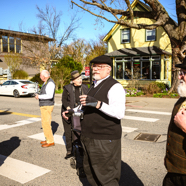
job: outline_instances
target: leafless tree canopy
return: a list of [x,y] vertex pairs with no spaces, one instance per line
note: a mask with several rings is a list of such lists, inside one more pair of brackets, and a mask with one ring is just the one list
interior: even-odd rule
[[56,40],[58,46],[62,46],[67,40],[72,39],[75,37],[75,32],[79,27],[80,26],[79,22],[80,18],[79,19],[76,13],[75,14],[71,16],[70,20],[68,20],[68,23],[64,23],[65,26],[63,27],[61,26],[61,22],[62,12],[57,12],[55,7],[51,7],[48,5],[46,5],[45,9],[41,9],[40,7],[36,6],[36,7],[38,11],[37,17],[38,17],[40,21],[40,26],[38,27],[42,28],[42,30],[46,31],[49,36]]
[[[150,12],[135,11],[132,9],[131,4],[132,1],[126,0],[70,0],[75,5],[97,17],[101,18],[107,21],[132,28],[139,29],[154,29],[160,26],[164,28],[165,32],[167,33],[169,37],[171,42],[173,62],[173,71],[174,69],[174,65],[181,62],[186,57],[185,53],[186,49],[186,0],[176,0],[175,7],[177,16],[178,24],[171,18],[166,10],[161,3],[157,0],[143,0],[150,9]],[[135,23],[134,20],[135,17],[144,18],[154,19],[156,21],[152,24],[145,24],[147,23],[139,24]],[[175,83],[176,76],[174,72],[173,84]],[[108,16],[108,12],[112,16],[113,20]],[[126,15],[129,19],[121,19]]]

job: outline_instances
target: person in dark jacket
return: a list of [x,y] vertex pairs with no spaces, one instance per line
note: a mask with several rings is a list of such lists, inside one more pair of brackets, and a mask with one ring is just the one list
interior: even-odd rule
[[178,79],[180,80],[180,83],[178,87],[178,93],[180,97],[174,106],[170,122],[168,129],[167,138],[166,152],[165,161],[165,166],[167,170],[167,173],[163,181],[163,186],[185,186],[186,184],[186,59],[185,57],[182,64],[177,64],[174,66],[180,68]]
[[[71,83],[63,87],[62,102],[62,109],[61,113],[62,113],[67,110],[76,108],[81,104],[79,96],[83,94],[86,94],[88,90],[88,86],[84,84],[82,84],[82,80],[81,75],[76,69],[75,71],[71,72]],[[62,115],[62,119],[65,133],[66,141],[66,148],[67,152],[65,158],[66,159],[67,159],[73,156],[72,150],[73,152],[72,145],[72,134],[71,130],[72,124],[71,117],[66,120]]]

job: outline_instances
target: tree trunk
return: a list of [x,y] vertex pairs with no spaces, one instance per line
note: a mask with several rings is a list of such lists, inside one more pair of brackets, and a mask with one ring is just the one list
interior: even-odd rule
[[168,93],[175,92],[177,92],[177,88],[179,84],[178,75],[178,70],[176,70],[172,72],[172,85]]

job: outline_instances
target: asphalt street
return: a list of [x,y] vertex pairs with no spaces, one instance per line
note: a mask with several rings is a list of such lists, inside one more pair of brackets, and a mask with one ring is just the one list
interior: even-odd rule
[[[30,97],[25,97],[17,98],[5,96],[0,96],[0,163],[0,186],[49,186],[53,185],[58,186],[90,186],[86,178],[79,178],[76,173],[76,170],[71,168],[69,160],[64,159],[66,153],[64,133],[61,117],[61,95],[56,95],[55,100],[55,105],[52,117],[52,128],[55,140],[55,146],[47,148],[41,148],[40,141],[44,139],[43,131],[41,127],[40,114],[40,110],[38,105],[38,101]],[[164,166],[164,160],[167,130],[171,115],[172,108],[177,99],[161,98],[133,97],[127,97],[126,102],[126,111],[125,116],[122,120],[122,169],[121,173],[120,186],[161,186],[164,177],[166,173]],[[154,136],[159,137],[156,142],[148,141],[148,136]],[[136,136],[143,136],[147,136],[144,139],[136,140]]]

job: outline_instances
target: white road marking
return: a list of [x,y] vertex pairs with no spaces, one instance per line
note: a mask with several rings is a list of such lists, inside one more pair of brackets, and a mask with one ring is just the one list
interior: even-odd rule
[[17,127],[32,123],[36,122],[41,120],[41,118],[28,118],[28,119],[15,122],[15,124],[7,125],[8,124],[0,125],[0,130],[9,129],[10,128]]
[[10,157],[7,157],[3,155],[0,155],[0,175],[4,176],[8,178],[16,181],[22,183],[20,184],[25,184],[25,183],[30,181],[34,179],[47,173],[51,171],[50,170],[40,167],[36,165],[31,164],[26,162],[14,159]]
[[166,115],[171,115],[171,112],[160,112],[156,111],[142,110],[130,109],[126,109],[126,111],[135,112],[146,113],[153,114]]
[[142,121],[151,122],[155,122],[160,119],[151,118],[139,117],[131,116],[127,116],[125,115],[123,119],[135,120]]
[[135,128],[127,127],[122,126],[122,132],[127,132],[128,133],[133,132],[139,128]]
[[[65,145],[66,142],[65,137],[61,135],[56,135],[55,133],[54,138],[54,142],[57,144]],[[33,135],[27,137],[35,139],[42,141],[44,141],[45,140],[44,133],[40,133],[36,134]]]

